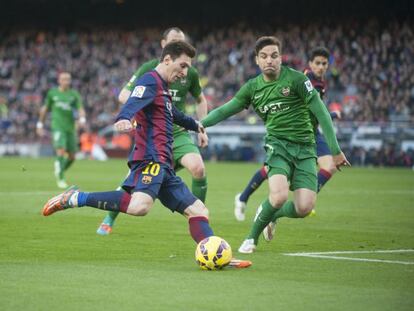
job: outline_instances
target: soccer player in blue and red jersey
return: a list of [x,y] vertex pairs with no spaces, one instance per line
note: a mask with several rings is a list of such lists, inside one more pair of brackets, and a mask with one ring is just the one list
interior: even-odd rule
[[[195,49],[189,43],[182,41],[174,41],[165,46],[161,54],[160,64],[137,80],[131,95],[116,118],[115,130],[119,132],[128,132],[133,129],[132,120],[136,122],[135,135],[135,146],[130,154],[128,162],[130,173],[124,182],[122,188],[126,191],[112,191],[88,193],[79,191],[75,186],[59,195],[50,199],[43,208],[43,215],[48,216],[54,213],[68,208],[88,206],[108,211],[117,211],[131,215],[138,216],[145,216],[153,206],[155,199],[160,199],[161,203],[173,212],[177,211],[188,218],[190,233],[196,243],[214,234],[208,222],[208,211],[203,202],[195,197],[179,177],[175,175],[173,168],[172,146],[173,140],[173,122],[187,129],[205,134],[203,126],[177,109],[172,103],[172,99],[168,87],[168,83],[176,81],[185,77],[191,64],[191,60],[195,55]],[[233,259],[230,265],[240,268],[249,267],[252,262]],[[208,139],[206,135],[202,140],[206,143]]]
[[[317,47],[310,51],[308,66],[310,66],[304,70],[305,75],[309,78],[314,88],[318,91],[321,98],[323,100],[326,93],[327,85],[325,77],[329,64],[330,52],[324,47]],[[318,192],[337,170],[331,153],[322,133],[318,130],[316,120],[314,120],[315,126],[316,143],[319,169],[318,176]],[[237,220],[241,221],[245,221],[245,211],[247,206],[247,202],[250,196],[262,183],[267,177],[267,168],[264,166],[255,173],[242,193],[237,194],[235,198],[235,208],[234,212]],[[273,237],[275,226],[275,218],[263,232],[266,240],[270,241]],[[336,111],[332,111],[331,114],[332,119],[340,118],[340,110]]]

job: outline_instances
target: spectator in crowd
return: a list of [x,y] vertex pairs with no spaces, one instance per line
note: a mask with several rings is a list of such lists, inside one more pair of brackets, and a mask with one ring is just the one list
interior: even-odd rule
[[[386,22],[373,19],[369,21],[350,20],[345,23],[326,23],[319,21],[294,27],[290,25],[275,28],[271,25],[255,29],[243,23],[225,28],[212,28],[206,34],[195,27],[190,31],[198,51],[194,65],[200,71],[200,78],[206,97],[212,108],[225,101],[243,84],[258,73],[249,47],[253,45],[256,37],[263,33],[273,33],[285,42],[283,63],[301,70],[306,64],[306,51],[317,45],[324,45],[332,52],[330,69],[328,73],[329,89],[327,103],[336,102],[343,106],[343,121],[383,123],[387,122],[410,123],[414,122],[414,26],[408,21],[391,20]],[[142,62],[159,54],[158,38],[160,29],[150,28],[127,32],[121,29],[108,31],[96,30],[67,32],[13,31],[0,37],[0,97],[8,109],[7,118],[1,120],[0,142],[7,143],[34,141],[35,137],[35,125],[42,98],[60,70],[67,68],[73,73],[73,87],[79,90],[84,100],[86,112],[89,117],[91,130],[95,132],[111,123],[117,108],[116,98],[131,68],[135,68]],[[252,112],[247,110],[227,122],[244,122],[251,120]]]

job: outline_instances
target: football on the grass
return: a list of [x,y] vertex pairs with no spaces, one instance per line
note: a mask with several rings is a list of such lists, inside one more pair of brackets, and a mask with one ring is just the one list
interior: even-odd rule
[[196,261],[202,270],[218,270],[224,267],[229,264],[232,258],[232,251],[230,245],[223,239],[219,237],[215,236],[211,236],[204,239],[198,243],[195,254]]

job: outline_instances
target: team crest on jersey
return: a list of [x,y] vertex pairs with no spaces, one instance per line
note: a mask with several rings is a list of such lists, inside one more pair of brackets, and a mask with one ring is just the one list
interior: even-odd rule
[[131,97],[135,97],[142,98],[146,89],[146,87],[144,86],[136,86],[133,91],[131,95]]
[[310,92],[314,89],[312,84],[311,81],[307,80],[304,82],[306,88],[308,91],[309,92]]
[[282,95],[285,96],[289,96],[290,92],[290,88],[288,87],[283,87],[281,91]]
[[152,181],[152,176],[148,175],[144,175],[142,178],[142,183],[145,184],[150,184]]

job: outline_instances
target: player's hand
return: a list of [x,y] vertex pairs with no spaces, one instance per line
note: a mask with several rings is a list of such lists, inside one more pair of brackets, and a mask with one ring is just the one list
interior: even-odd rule
[[80,129],[81,128],[85,129],[86,127],[86,118],[84,117],[80,117],[78,121],[78,125]]
[[204,148],[208,146],[208,140],[209,140],[208,136],[205,132],[203,133],[198,133],[198,146],[202,148]]
[[202,134],[205,134],[206,133],[205,129],[201,123],[201,122],[196,121],[198,125],[198,132]]
[[36,132],[39,137],[44,137],[45,133],[44,129],[44,125],[43,122],[39,121],[38,121],[36,125]]
[[114,125],[114,129],[116,132],[120,132],[122,133],[131,131],[133,128],[133,127],[132,123],[128,120],[118,120]]
[[341,153],[335,156],[333,156],[333,160],[335,165],[339,171],[341,171],[340,167],[343,166],[351,166],[350,162],[348,161],[343,152],[341,152]]

